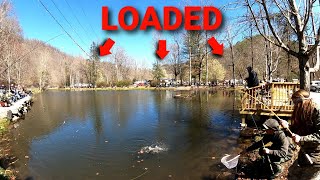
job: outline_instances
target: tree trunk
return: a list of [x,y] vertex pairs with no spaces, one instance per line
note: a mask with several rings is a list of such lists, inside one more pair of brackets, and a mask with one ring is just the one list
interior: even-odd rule
[[199,69],[200,67],[199,72],[199,84],[201,84],[202,80],[201,82],[202,72],[202,63],[200,63],[199,67],[200,65]]
[[21,85],[21,68],[22,64],[21,66],[21,60],[19,60],[18,68],[17,72],[18,70],[18,84]]
[[291,75],[291,68],[292,70],[291,66],[291,62],[290,55],[291,54],[287,53],[287,80],[290,81],[292,80]]
[[10,69],[11,71],[10,63],[8,63],[7,78],[8,76],[8,88],[10,92],[11,90],[11,77],[10,72],[11,74]]
[[192,77],[191,64],[191,54],[192,56],[191,51],[191,47],[190,43],[191,43],[190,37],[188,37],[189,47],[189,85],[191,86]]
[[236,86],[235,73],[235,68],[234,59],[234,55],[233,46],[231,42],[230,41],[230,45],[229,43],[231,52],[232,66],[232,71],[233,85]]
[[41,93],[42,90],[42,72],[39,79],[39,89]]
[[70,71],[69,78],[69,82],[70,80],[69,86],[71,89],[72,85],[72,76]]
[[177,67],[175,67],[174,78],[175,81],[177,81],[177,77],[178,75],[177,71]]
[[[208,47],[206,44],[205,49],[205,51],[206,55],[205,53],[206,57],[206,72],[205,85],[208,86],[209,85],[208,82]],[[207,31],[205,31],[206,39],[208,39],[207,35]]]
[[201,81],[202,71],[202,59],[200,53],[200,47],[199,40],[197,46],[198,44],[198,52],[199,66],[199,85],[201,85]]
[[270,54],[271,56],[271,48],[268,40],[265,39],[265,43],[266,59],[266,79],[268,82],[272,82],[272,75],[271,62],[272,60]]
[[309,91],[310,89],[310,68],[308,60],[309,58],[306,56],[301,55],[298,57],[299,61],[300,78],[300,89],[305,89],[303,90]]
[[180,63],[180,75],[179,73],[180,79],[180,86],[184,85],[183,84],[183,78],[184,72],[182,72],[182,66]]
[[251,22],[250,24],[250,34],[251,48],[251,63],[252,69],[254,66],[254,58],[253,43],[253,27]]

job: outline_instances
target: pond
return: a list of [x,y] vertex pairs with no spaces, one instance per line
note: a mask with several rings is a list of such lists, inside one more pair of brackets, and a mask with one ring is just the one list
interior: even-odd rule
[[22,178],[31,177],[35,179],[132,179],[138,178],[143,179],[209,179],[218,176],[224,170],[220,162],[221,156],[235,152],[238,147],[240,117],[236,106],[237,102],[233,91],[224,91],[220,90],[184,92],[192,94],[192,98],[178,99],[172,97],[181,92],[169,91],[152,91],[132,90],[130,91],[48,91],[34,96],[34,103],[31,110],[13,131],[12,151],[19,159],[15,165]]

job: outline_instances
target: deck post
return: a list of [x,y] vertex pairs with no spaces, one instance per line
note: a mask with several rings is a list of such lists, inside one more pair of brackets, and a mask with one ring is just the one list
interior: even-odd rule
[[271,90],[271,108],[269,109],[273,110],[274,108],[274,102],[275,96],[274,98],[275,94],[275,87],[274,83],[272,83],[271,88],[270,92]]

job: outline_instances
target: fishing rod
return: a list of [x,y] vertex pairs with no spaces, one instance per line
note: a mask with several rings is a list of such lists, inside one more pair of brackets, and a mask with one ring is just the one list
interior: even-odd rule
[[[230,160],[225,160],[231,155],[225,155],[221,160],[222,163],[229,169],[233,168],[237,166],[238,160],[240,156],[241,155],[238,155]],[[283,120],[271,109],[264,103],[255,97],[249,94],[246,94],[249,96],[254,99],[260,103],[273,113],[278,119],[278,121],[279,121]],[[270,167],[272,174],[274,174],[274,172],[269,155],[267,153],[266,155],[267,161]],[[253,114],[250,114],[256,128],[258,129],[257,123],[256,122],[253,116]],[[289,128],[286,128],[286,130],[290,133],[291,137],[293,134]],[[264,147],[265,149],[265,144],[262,139],[261,141],[263,149]],[[283,107],[283,103],[282,105],[278,111]],[[262,136],[261,132],[259,132],[259,135]]]
[[[229,160],[226,159],[229,158],[230,154],[229,156],[228,154],[224,156],[221,160],[222,163],[229,169],[231,169],[235,167],[237,167],[237,166],[239,158],[240,158],[241,153],[239,154],[233,158]],[[274,172],[271,162],[270,158],[268,154],[266,154],[267,161],[270,167],[270,169],[272,173],[273,175],[274,173]],[[257,129],[258,129],[258,127],[254,118],[252,114],[251,115],[252,119]],[[265,150],[265,144],[262,139],[261,141],[262,145],[262,146]],[[259,135],[262,136],[261,132],[259,132]],[[236,172],[237,170],[237,168],[236,168]]]
[[[246,94],[253,98],[259,102],[264,106],[271,112],[272,112],[274,116],[278,119],[278,121],[281,125],[282,127],[281,121],[283,121],[275,112],[262,102],[258,99],[249,94]],[[307,159],[310,164],[313,164],[313,162],[309,155],[307,153],[303,152],[303,153]],[[287,127],[288,128],[284,128],[289,134],[291,138],[295,136],[294,135],[292,131]]]
[[[236,166],[238,162],[238,158],[239,160],[240,155],[238,155],[230,160],[229,161],[225,160],[231,155],[225,155],[221,160],[222,163],[229,169],[236,167]],[[267,109],[277,118],[281,125],[281,123],[282,119],[271,109],[263,102],[258,99],[255,97],[247,93],[246,93],[248,96],[254,99],[258,102],[260,103]],[[267,160],[270,166],[271,171],[273,175],[274,173],[273,167],[272,167],[270,158],[268,154],[266,154]],[[290,134],[291,138],[293,135],[292,131],[288,128],[285,128],[285,130]],[[258,127],[254,118],[252,114],[251,115],[252,119],[257,129],[258,129]],[[265,148],[265,145],[263,141],[262,142],[263,148]],[[284,106],[282,105],[280,109],[279,110]],[[260,135],[262,134],[260,133],[259,133]]]
[[[272,173],[273,175],[274,173],[274,172],[271,162],[270,158],[268,154],[266,154],[267,160],[270,167],[270,169]],[[258,129],[258,127],[254,118],[252,114],[251,115],[251,116],[256,128]],[[265,149],[265,144],[262,138],[261,141],[263,149]],[[262,136],[261,132],[259,132],[259,135]]]

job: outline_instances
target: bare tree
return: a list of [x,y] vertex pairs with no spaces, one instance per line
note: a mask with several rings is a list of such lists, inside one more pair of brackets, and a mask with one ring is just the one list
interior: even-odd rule
[[[314,15],[315,4],[316,0],[306,0],[301,3],[297,4],[296,0],[289,0],[285,1],[273,0],[268,1],[266,0],[245,0],[245,4],[251,13],[251,17],[259,33],[267,40],[273,44],[280,47],[285,51],[291,55],[297,58],[299,62],[300,78],[300,88],[304,89],[309,90],[310,84],[310,72],[309,59],[311,55],[315,52],[319,43],[320,37],[320,23],[315,24],[310,20],[318,16]],[[279,16],[280,17],[286,20],[286,24],[289,25],[295,37],[290,41],[297,41],[298,48],[296,49],[288,44],[291,42],[286,42],[280,37],[281,29],[276,22]],[[272,33],[270,35],[265,33],[262,28],[266,22],[268,30]]]
[[169,70],[173,73],[175,81],[177,81],[177,78],[179,74],[180,76],[182,63],[181,56],[181,48],[179,38],[180,37],[176,34],[175,33],[173,38],[174,40],[174,44],[172,44],[170,49],[171,51],[169,61]]
[[229,66],[232,66],[232,76],[233,82],[234,84],[232,85],[235,85],[236,81],[235,80],[235,64],[234,53],[233,42],[235,38],[235,35],[231,34],[230,29],[230,28],[227,29],[226,40],[229,46],[231,52],[231,56],[232,64]]
[[111,61],[114,65],[115,67],[114,71],[115,77],[115,81],[118,82],[118,81],[128,79],[128,72],[129,74],[128,66],[129,58],[127,55],[125,50],[121,48],[116,48],[111,57]]
[[1,71],[5,73],[6,75],[6,79],[8,83],[10,90],[10,85],[12,81],[12,79],[14,68],[14,62],[17,58],[18,53],[17,53],[20,46],[22,37],[21,36],[21,30],[19,25],[15,17],[10,16],[11,6],[11,4],[7,1],[3,1],[0,5],[0,40],[1,38],[0,45],[0,63]]

